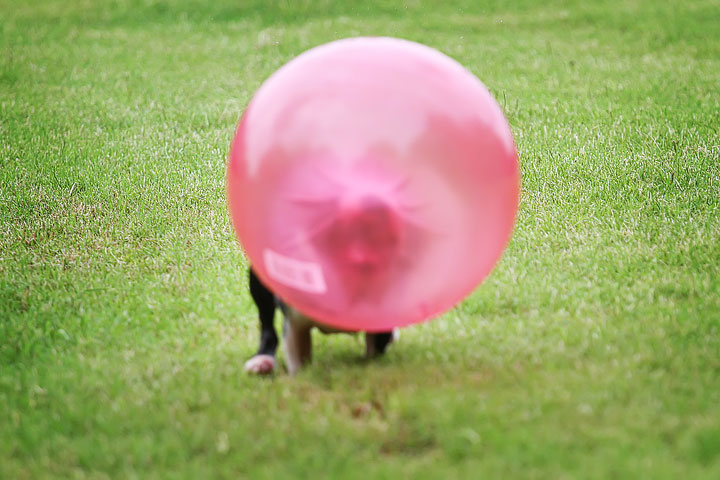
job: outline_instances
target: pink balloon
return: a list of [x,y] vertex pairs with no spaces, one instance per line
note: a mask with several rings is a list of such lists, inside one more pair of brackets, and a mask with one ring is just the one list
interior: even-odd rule
[[259,277],[283,300],[317,321],[346,330],[380,331],[420,322],[446,311],[470,293],[489,273],[510,239],[519,199],[519,165],[511,131],[502,111],[482,83],[457,62],[435,50],[412,42],[389,38],[357,38],[333,42],[307,51],[278,70],[261,86],[242,117],[230,151],[227,175],[228,204],[238,237]]

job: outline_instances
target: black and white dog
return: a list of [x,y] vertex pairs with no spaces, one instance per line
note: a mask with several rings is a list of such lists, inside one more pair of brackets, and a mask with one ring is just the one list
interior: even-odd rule
[[[244,367],[247,372],[258,374],[269,374],[274,372],[276,367],[276,352],[278,344],[278,338],[274,324],[274,318],[276,307],[280,308],[284,315],[283,337],[286,366],[290,374],[294,374],[311,360],[311,352],[312,348],[311,333],[312,328],[316,327],[324,333],[337,333],[341,331],[316,322],[278,299],[260,280],[250,267],[249,274],[249,284],[251,296],[258,309],[260,325],[260,341],[257,353],[246,362]],[[370,358],[382,355],[394,338],[394,332],[385,332],[381,333],[365,333],[366,349],[366,357]]]

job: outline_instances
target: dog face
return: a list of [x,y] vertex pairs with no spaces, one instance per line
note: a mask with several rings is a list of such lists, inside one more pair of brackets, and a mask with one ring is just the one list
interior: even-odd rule
[[341,204],[337,213],[329,224],[315,238],[316,248],[322,250],[330,268],[336,272],[336,278],[343,283],[343,289],[353,298],[372,294],[371,289],[383,290],[387,279],[397,261],[403,241],[403,225],[393,208],[380,199],[373,197],[364,197],[357,200]]

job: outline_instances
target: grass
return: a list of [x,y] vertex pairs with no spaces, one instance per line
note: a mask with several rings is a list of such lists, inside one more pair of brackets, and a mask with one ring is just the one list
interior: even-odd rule
[[[720,3],[716,0],[674,2],[486,1],[365,3],[162,0],[0,2],[0,324],[0,478],[271,478],[319,476],[337,478],[718,478],[720,474],[720,132]],[[284,62],[314,45],[354,35],[392,35],[420,41],[450,54],[483,79],[503,107],[513,128],[522,162],[523,196],[514,238],[493,274],[462,304],[435,321],[405,330],[387,357],[371,365],[360,362],[361,340],[350,336],[316,337],[315,363],[298,377],[251,378],[241,368],[257,342],[256,316],[246,289],[246,262],[234,240],[224,202],[224,172],[227,150],[239,115],[260,83]]]

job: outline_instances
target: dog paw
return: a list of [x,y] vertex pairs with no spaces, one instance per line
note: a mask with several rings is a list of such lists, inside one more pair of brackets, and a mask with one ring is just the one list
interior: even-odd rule
[[274,371],[276,362],[274,356],[263,354],[258,354],[247,360],[244,366],[244,370],[249,373],[263,375],[272,374]]

